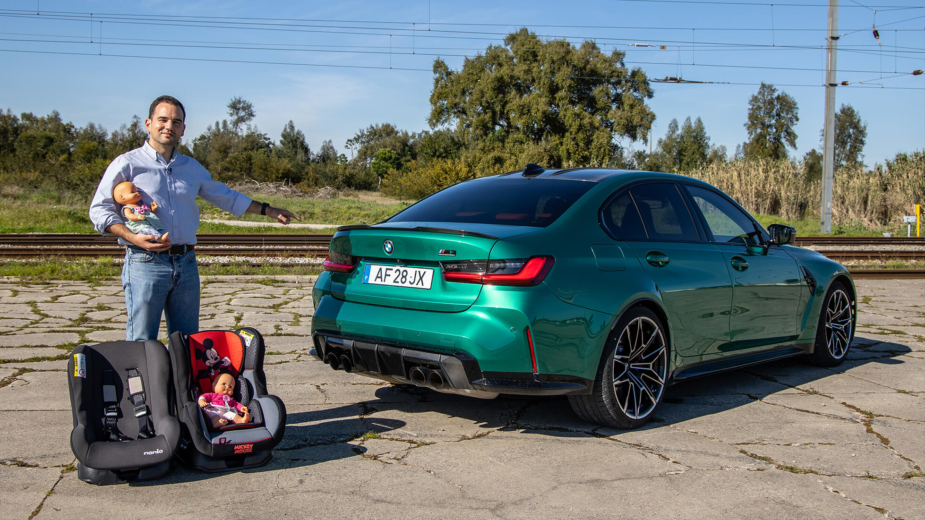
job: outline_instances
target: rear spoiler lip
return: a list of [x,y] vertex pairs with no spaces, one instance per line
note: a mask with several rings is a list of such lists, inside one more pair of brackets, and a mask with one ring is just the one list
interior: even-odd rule
[[411,228],[407,227],[387,226],[374,226],[360,224],[362,225],[350,225],[337,227],[337,231],[368,230],[366,229],[377,230],[402,231],[407,231],[412,230],[448,234],[453,234],[463,236],[471,236],[497,240],[499,237],[482,233],[471,231],[447,228],[430,227],[420,226]]

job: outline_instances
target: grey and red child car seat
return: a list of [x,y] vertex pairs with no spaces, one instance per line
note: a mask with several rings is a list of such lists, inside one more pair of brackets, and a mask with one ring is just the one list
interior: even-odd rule
[[79,345],[73,350],[68,363],[68,381],[74,427],[71,436],[71,448],[78,460],[78,478],[99,485],[148,480],[161,477],[171,469],[171,459],[175,454],[181,430],[179,422],[170,413],[170,364],[167,351],[161,342],[150,340],[133,342],[116,342],[94,345]]
[[[176,396],[177,415],[182,425],[179,455],[186,463],[204,471],[221,471],[229,469],[259,466],[271,459],[271,449],[281,441],[285,430],[286,411],[283,402],[276,396],[268,395],[263,367],[265,348],[262,336],[256,329],[247,327],[234,331],[204,331],[189,335],[176,332],[169,337],[169,350]],[[233,398],[250,409],[251,421],[242,425],[231,423],[215,430],[201,411],[197,402],[200,395],[213,391],[212,380],[219,370],[230,372],[236,380]]]

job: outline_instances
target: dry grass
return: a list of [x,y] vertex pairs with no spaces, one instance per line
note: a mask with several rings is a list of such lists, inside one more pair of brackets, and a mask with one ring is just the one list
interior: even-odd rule
[[[844,168],[837,171],[833,191],[833,221],[840,223],[857,222],[866,227],[894,226],[900,223],[903,215],[911,215],[915,204],[925,202],[925,154],[916,153],[908,160],[898,161],[867,171],[862,168]],[[806,180],[802,164],[785,161],[740,161],[727,164],[712,164],[690,173],[692,177],[698,178],[717,186],[735,199],[751,212],[779,216],[792,221],[818,214],[821,198],[821,180]]]

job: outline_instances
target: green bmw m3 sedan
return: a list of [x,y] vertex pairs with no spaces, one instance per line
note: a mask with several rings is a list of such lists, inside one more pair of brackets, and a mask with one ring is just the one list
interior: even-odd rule
[[666,385],[681,380],[799,355],[818,365],[835,366],[844,360],[853,338],[856,314],[855,287],[847,269],[817,253],[793,246],[794,228],[778,224],[765,229],[732,199],[708,183],[673,174],[591,168],[548,170],[529,164],[525,169],[455,184],[420,201],[379,224],[341,227],[333,237],[324,270],[312,290],[315,309],[311,327],[315,354],[335,369],[445,392],[491,399],[499,394],[566,395],[576,413],[586,421],[624,428],[638,427],[651,418],[663,399]]

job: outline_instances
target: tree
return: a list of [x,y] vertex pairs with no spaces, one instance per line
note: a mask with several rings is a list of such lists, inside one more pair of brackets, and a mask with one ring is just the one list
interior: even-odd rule
[[323,143],[319,152],[315,157],[316,161],[324,164],[337,164],[338,154],[331,140],[325,140]]
[[680,142],[679,127],[677,119],[672,119],[669,123],[665,136],[657,141],[655,156],[654,161],[650,160],[648,165],[655,166],[657,170],[677,172],[680,164]]
[[141,118],[135,115],[129,124],[123,124],[110,135],[109,144],[110,150],[112,155],[118,155],[142,146],[148,135],[143,125]]
[[37,117],[29,112],[21,114],[20,132],[15,145],[17,154],[21,159],[32,162],[36,168],[42,169],[42,164],[51,167],[65,163],[69,161],[75,144],[76,132],[73,124],[63,122],[58,111],[54,109],[47,117]]
[[710,151],[710,140],[700,117],[698,117],[692,125],[690,117],[687,117],[681,128],[679,148],[679,171],[684,172],[690,171],[700,167],[707,162]]
[[[646,166],[654,166],[658,169],[674,172],[686,172],[696,169],[707,162],[711,152],[709,137],[706,133],[702,120],[698,117],[693,124],[688,116],[679,130],[677,119],[672,119],[668,126],[665,137],[659,140],[657,146],[659,150],[652,155],[658,155],[655,159],[646,161]],[[723,157],[725,152],[723,148]]]
[[817,149],[813,149],[803,155],[803,168],[806,181],[816,181],[822,178],[823,170],[823,155]]
[[241,126],[247,124],[255,118],[256,113],[252,104],[240,97],[234,97],[227,105],[229,115],[231,119],[230,124],[235,134],[240,134]]
[[725,145],[711,145],[709,154],[707,158],[707,164],[719,163],[724,164],[728,161],[727,154],[727,149]]
[[284,128],[281,134],[279,149],[281,155],[286,158],[302,163],[308,163],[311,157],[311,151],[305,139],[304,133],[300,130],[296,129],[291,119]]
[[5,114],[0,109],[0,156],[15,153],[15,143],[21,130],[19,118],[8,109]]
[[788,155],[787,147],[796,148],[797,135],[794,129],[795,125],[799,121],[797,104],[794,98],[783,92],[778,93],[777,89],[772,85],[762,82],[758,92],[749,99],[748,119],[745,125],[749,138],[744,150],[746,158],[755,159],[786,159]]
[[862,164],[863,153],[861,153],[866,143],[867,131],[867,124],[863,123],[857,111],[850,105],[842,104],[835,116],[834,158],[835,170],[845,166],[856,166]]
[[388,149],[384,149],[377,151],[370,166],[371,172],[379,177],[383,177],[389,170],[398,169],[400,168],[400,158],[395,151]]
[[615,141],[619,137],[635,140],[646,138],[655,116],[644,100],[652,98],[653,92],[644,72],[638,68],[630,70],[624,64],[625,53],[615,50],[607,55],[591,40],[576,47],[566,40],[543,41],[525,28],[504,38],[504,46],[490,45],[484,53],[465,60],[461,70],[453,71],[439,57],[434,63],[434,85],[430,99],[432,108],[428,121],[432,128],[445,127],[454,128],[463,141],[475,146],[480,157],[490,157],[496,163],[512,156],[543,159],[548,167],[607,164],[620,150]]
[[75,159],[79,162],[86,163],[91,162],[95,159],[105,159],[108,154],[107,145],[109,134],[103,127],[91,122],[84,127],[76,130],[76,138],[73,153]]
[[352,149],[356,148],[353,160],[362,167],[370,166],[376,153],[384,149],[392,150],[401,158],[413,158],[412,137],[407,131],[401,130],[388,123],[370,125],[367,129],[362,129],[352,138],[346,142],[346,147]]
[[432,132],[428,131],[424,131],[415,135],[412,145],[417,151],[417,156],[423,160],[457,158],[465,145],[453,131],[444,129],[440,129]]

